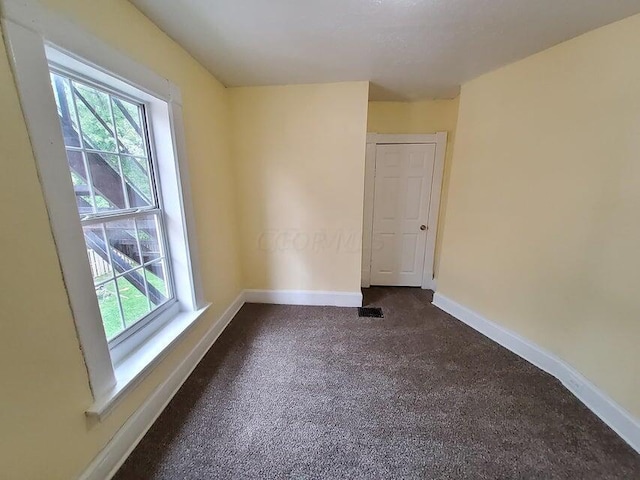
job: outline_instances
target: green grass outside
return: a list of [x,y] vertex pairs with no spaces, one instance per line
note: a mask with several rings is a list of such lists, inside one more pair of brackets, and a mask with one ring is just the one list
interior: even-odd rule
[[[118,305],[115,288],[115,282],[112,281],[97,289],[97,294],[103,323],[107,339],[113,338],[125,329],[121,317]],[[117,281],[122,303],[122,306],[125,313],[125,322],[127,326],[131,326],[137,321],[150,312],[149,303],[146,297],[139,290],[123,277],[120,277]],[[148,282],[162,292],[166,292],[165,283],[163,279],[147,271],[146,274]]]

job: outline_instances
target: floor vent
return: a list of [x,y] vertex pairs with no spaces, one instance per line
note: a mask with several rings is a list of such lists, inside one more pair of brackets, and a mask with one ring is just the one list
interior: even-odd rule
[[382,308],[376,307],[358,307],[358,316],[360,317],[383,318],[384,318],[383,311],[382,313]]

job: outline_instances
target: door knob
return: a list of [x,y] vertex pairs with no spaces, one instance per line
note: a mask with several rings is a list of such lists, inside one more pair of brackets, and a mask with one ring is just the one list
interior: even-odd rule
[[425,230],[427,229],[426,224],[425,226],[424,224],[420,226],[420,230],[424,231]]

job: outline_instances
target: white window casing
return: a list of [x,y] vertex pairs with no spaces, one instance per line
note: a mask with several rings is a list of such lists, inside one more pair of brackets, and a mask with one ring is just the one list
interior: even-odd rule
[[[87,410],[88,415],[104,418],[129,389],[135,386],[210,305],[204,300],[198,265],[195,229],[190,193],[184,137],[181,98],[179,89],[161,76],[132,60],[70,23],[26,2],[6,0],[2,3],[3,27],[22,108],[29,133],[77,332],[87,369],[94,402]],[[146,109],[163,213],[176,301],[150,322],[110,348],[105,335],[86,252],[86,248],[69,169],[54,96],[49,77],[49,62],[144,102]]]

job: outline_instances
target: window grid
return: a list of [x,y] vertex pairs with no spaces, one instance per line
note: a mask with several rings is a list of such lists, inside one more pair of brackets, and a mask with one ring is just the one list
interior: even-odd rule
[[151,310],[152,306],[151,302],[149,298],[149,292],[148,283],[144,269],[145,269],[144,260],[144,255],[141,244],[137,218],[134,220],[134,224],[135,234],[138,251],[140,255],[140,258],[142,266],[141,268],[142,270],[141,272],[144,284],[145,294],[146,299],[149,310]]
[[[166,242],[162,211],[160,207],[154,165],[152,160],[144,104],[115,94],[100,86],[82,81],[67,73],[52,68],[51,72],[60,78],[68,90],[63,92],[67,104],[69,95],[74,111],[70,120],[77,132],[79,146],[65,144],[68,157],[70,152],[81,153],[84,170],[84,179],[77,173],[81,180],[87,183],[91,213],[86,215],[79,212],[82,226],[95,228],[99,226],[106,251],[101,258],[107,261],[109,268],[108,277],[103,277],[98,282],[92,265],[95,291],[113,289],[121,329],[114,335],[108,334],[101,303],[101,312],[108,342],[112,342],[126,333],[129,328],[157,314],[174,298],[170,272],[170,265],[166,253]],[[89,155],[96,155],[119,175],[123,204],[116,203],[96,187]],[[115,142],[114,151],[107,151],[88,144],[80,114],[77,97],[81,99],[90,113],[103,128],[109,142],[111,137]],[[144,295],[146,306],[144,315],[128,318],[121,289],[124,280],[134,292],[134,296]],[[112,241],[108,234],[110,224],[124,221],[119,230],[129,237],[133,234],[137,251],[129,256],[117,247],[118,240]],[[76,87],[76,83],[106,96],[110,120],[108,124],[96,110],[100,103],[91,108],[88,104],[90,97],[84,98]],[[133,152],[130,152],[120,136],[114,108],[119,108],[122,116],[136,133]],[[145,176],[148,194],[140,190],[142,186],[127,178],[123,164],[123,157],[127,157],[129,169],[135,168]],[[149,244],[158,250],[146,253],[151,257],[146,262],[141,237],[142,232],[151,239]],[[160,289],[154,285],[154,298],[152,299],[149,274],[159,280]],[[132,206],[132,191],[138,196],[146,206]],[[142,220],[152,224],[152,234],[139,228]],[[136,120],[123,101],[135,107],[137,111]],[[110,205],[105,208],[99,207],[98,196]],[[139,277],[135,282],[129,281],[134,273]],[[129,263],[132,267],[123,269],[123,263]],[[87,242],[87,253],[94,248]],[[120,257],[120,261],[116,263],[114,256]],[[58,108],[62,122],[62,109]],[[131,142],[130,129],[127,141]],[[133,228],[126,225],[129,221]],[[113,167],[117,160],[117,169]],[[136,146],[138,139],[141,145]]]
[[145,156],[122,152],[118,153],[92,148],[86,148],[74,146],[66,146],[65,148],[70,151],[76,151],[81,152],[94,153],[102,155],[116,155],[120,156],[120,155],[129,157],[134,158],[138,160],[147,160],[149,159]]
[[[118,308],[120,315],[120,322],[123,328],[123,331],[126,330],[126,325],[124,322],[125,317],[121,299],[119,291],[117,284],[117,280],[114,279],[113,282]],[[108,248],[109,244],[109,241],[106,230],[106,225],[102,223],[101,227],[106,246],[110,265],[111,265],[111,274],[113,278],[113,274],[114,276],[115,271],[111,248]],[[96,292],[99,286],[95,286]]]
[[76,96],[73,91],[71,80],[68,78],[62,77],[64,82],[68,84],[73,104],[73,109],[77,127],[80,146],[82,153],[83,162],[85,170],[86,180],[90,194],[92,212],[96,210],[95,190],[91,172],[84,148],[84,135],[78,112]]
[[113,111],[113,97],[109,94],[109,112],[113,129],[113,133],[115,140],[115,149],[118,154],[117,157],[119,171],[120,175],[126,209],[130,209],[130,201],[127,186],[125,179],[121,158],[119,154],[121,153],[119,136],[118,135],[118,130],[115,121],[115,117]]
[[144,267],[149,267],[155,264],[166,264],[166,257],[158,257],[153,260],[121,272],[116,273],[112,266],[111,269],[111,273],[109,277],[94,283],[95,287],[102,286],[115,279],[121,278],[126,276],[131,273],[143,269],[147,269]]

